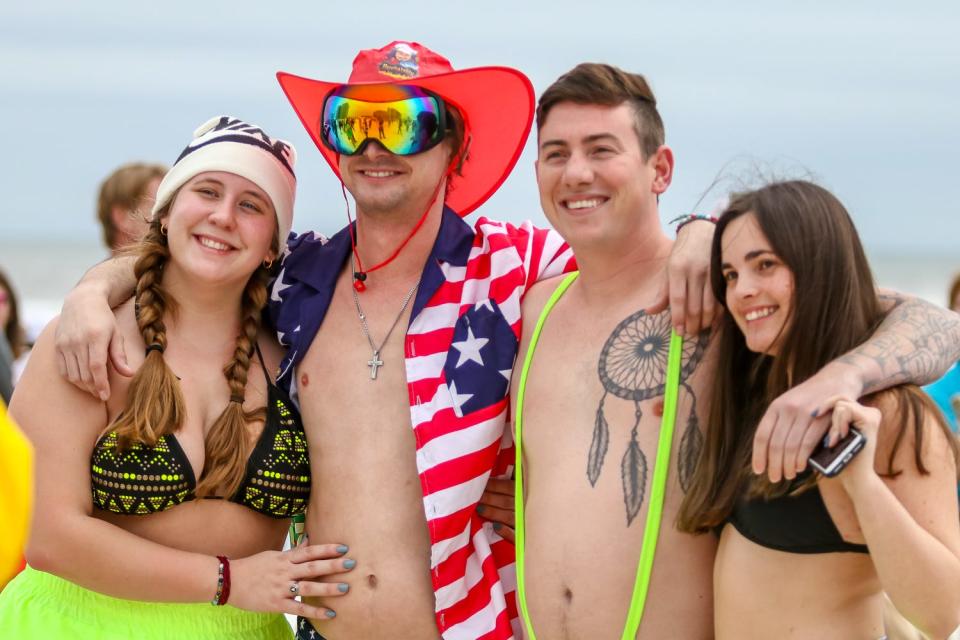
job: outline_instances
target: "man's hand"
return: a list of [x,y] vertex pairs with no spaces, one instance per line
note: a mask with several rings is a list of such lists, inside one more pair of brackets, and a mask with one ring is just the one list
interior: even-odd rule
[[494,529],[501,537],[515,543],[514,479],[498,479],[490,478],[476,511],[484,518],[494,523]]
[[690,337],[711,326],[719,309],[710,287],[710,259],[715,226],[711,221],[697,220],[684,225],[679,232],[668,260],[666,278],[661,286],[657,303],[646,309],[647,314],[661,313],[669,305],[671,312],[671,322],[674,329],[680,334]]
[[110,392],[108,373],[106,367],[108,356],[117,372],[128,377],[134,374],[127,361],[122,337],[118,332],[115,317],[103,292],[92,285],[81,284],[66,296],[55,336],[55,343],[60,374],[76,386],[105,401],[109,398]]
[[883,293],[880,300],[888,306],[886,318],[868,340],[832,362],[808,380],[779,397],[770,405],[758,426],[754,441],[753,469],[757,474],[766,472],[772,481],[789,478],[805,468],[809,456],[830,423],[821,417],[827,413],[826,400],[834,396],[856,401],[863,393],[871,393],[906,382],[925,385],[943,375],[960,357],[960,316],[923,300],[899,294]]
[[754,473],[761,474],[766,472],[771,482],[778,482],[782,479],[792,479],[806,468],[808,459],[831,425],[830,410],[827,400],[833,397],[840,397],[852,400],[857,399],[863,390],[850,366],[838,363],[831,363],[803,383],[782,394],[771,403],[758,425],[754,439],[752,465]]

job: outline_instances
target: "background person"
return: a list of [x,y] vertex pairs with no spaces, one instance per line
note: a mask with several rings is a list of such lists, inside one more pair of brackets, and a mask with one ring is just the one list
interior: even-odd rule
[[[925,391],[929,394],[943,413],[948,425],[956,433],[960,428],[960,364],[955,364],[941,379],[925,387]],[[960,273],[951,282],[947,299],[949,307],[956,312],[960,312]]]
[[98,190],[97,209],[97,217],[102,229],[102,235],[104,243],[114,255],[123,250],[134,246],[147,231],[150,212],[155,201],[158,187],[167,170],[165,165],[152,163],[134,162],[120,166],[104,179]]
[[951,282],[948,295],[948,302],[949,308],[955,312],[960,313],[960,274],[957,274]]
[[17,361],[23,361],[29,349],[26,340],[26,335],[20,323],[17,298],[11,282],[4,272],[0,269],[0,327],[2,331],[0,338],[0,397],[8,404],[17,378]]
[[23,551],[27,536],[31,506],[31,494],[33,459],[32,449],[26,438],[8,415],[4,403],[0,402],[0,519],[4,524],[0,529],[0,593],[11,578],[23,568]]

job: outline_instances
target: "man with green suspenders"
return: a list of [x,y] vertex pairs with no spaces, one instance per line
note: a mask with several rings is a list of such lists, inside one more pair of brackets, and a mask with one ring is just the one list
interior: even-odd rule
[[[671,340],[670,313],[649,315],[642,310],[654,303],[673,242],[661,228],[656,200],[671,185],[673,152],[663,144],[663,128],[652,93],[643,78],[605,65],[586,64],[565,75],[543,94],[538,111],[539,134],[537,172],[543,209],[551,224],[573,248],[581,272],[536,284],[525,296],[523,334],[513,384],[515,433],[518,440],[518,477],[524,481],[525,511],[518,511],[518,595],[529,638],[620,638],[629,618],[639,618],[639,605],[630,606],[638,572],[638,561],[645,550],[649,564],[657,547],[643,624],[645,638],[707,638],[712,636],[711,573],[716,540],[677,533],[670,527],[700,439],[698,411],[702,406],[706,337]],[[666,384],[671,342],[675,345],[674,384]],[[669,419],[672,412],[678,416],[672,442]],[[667,387],[680,394],[665,404]],[[657,461],[659,447],[671,467]]]
[[[538,140],[537,177],[545,216],[574,250],[580,271],[534,284],[523,301],[523,334],[511,386],[516,452],[516,497],[510,499],[510,485],[492,480],[479,509],[509,536],[510,504],[516,507],[518,601],[527,639],[677,638],[682,640],[713,638],[712,574],[716,537],[679,533],[673,524],[699,452],[707,401],[704,391],[712,370],[708,334],[683,339],[672,330],[669,312],[646,313],[656,298],[673,242],[661,229],[657,199],[670,185],[674,164],[653,94],[644,78],[607,65],[581,64],[557,80],[542,96],[537,110]],[[857,397],[907,378],[926,379],[951,362],[932,336],[946,332],[956,343],[959,323],[920,301],[897,302],[876,336],[774,402],[759,426],[753,467],[774,479],[795,474],[809,451],[807,438],[820,439],[828,420],[817,416],[816,401],[838,392]],[[923,351],[923,359],[891,356]]]

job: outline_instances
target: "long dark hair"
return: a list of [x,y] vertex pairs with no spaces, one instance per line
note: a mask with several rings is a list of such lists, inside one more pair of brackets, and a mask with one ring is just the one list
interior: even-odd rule
[[19,316],[18,302],[16,294],[10,281],[4,273],[0,270],[0,287],[6,290],[8,298],[9,310],[9,316],[4,326],[0,327],[4,334],[12,352],[14,357],[17,358],[27,350],[28,346],[25,332],[20,323]]
[[[678,527],[687,532],[701,532],[723,523],[740,495],[772,497],[797,489],[789,480],[771,485],[764,476],[754,476],[750,468],[754,432],[765,408],[779,395],[810,378],[823,366],[865,341],[884,318],[871,271],[851,217],[837,198],[825,189],[807,181],[783,181],[734,196],[716,226],[711,257],[711,287],[716,298],[726,309],[726,284],[721,269],[723,231],[734,220],[746,214],[753,215],[771,247],[795,277],[791,311],[781,335],[776,358],[751,352],[729,312],[724,314],[717,337],[718,367],[712,386],[711,405],[705,441],[693,479],[678,516]],[[914,429],[916,444],[915,462],[922,473],[927,473],[920,457],[924,413],[935,410],[917,389],[906,385],[893,389],[902,422],[886,472],[895,475],[892,460],[908,428]],[[816,480],[810,479],[801,489],[811,488]]]

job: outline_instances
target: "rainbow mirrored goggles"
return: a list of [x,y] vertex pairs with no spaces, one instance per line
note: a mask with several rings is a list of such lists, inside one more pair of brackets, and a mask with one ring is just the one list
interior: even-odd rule
[[[398,155],[413,155],[431,149],[443,140],[446,132],[446,107],[440,97],[422,88],[406,85],[393,85],[383,88],[383,100],[369,100],[370,88],[361,86],[353,87],[346,85],[333,90],[325,99],[321,115],[321,138],[324,145],[335,152],[344,155],[361,154],[370,141],[376,141],[391,153]],[[365,99],[351,97],[362,93]]]

